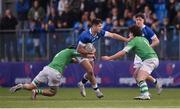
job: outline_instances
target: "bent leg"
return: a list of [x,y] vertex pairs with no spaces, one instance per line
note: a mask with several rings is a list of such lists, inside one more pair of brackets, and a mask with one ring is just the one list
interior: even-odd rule
[[91,84],[92,85],[96,85],[97,84],[96,81],[95,76],[93,71],[93,67],[91,63],[89,62],[91,61],[85,60],[82,62],[81,63],[81,64],[87,73],[85,76],[85,78],[89,80]]
[[56,95],[57,91],[57,87],[55,86],[51,86],[51,87],[44,89],[35,89],[35,92],[38,94],[36,95],[40,94],[38,95],[48,96],[52,96]]
[[23,89],[28,90],[32,90],[38,88],[32,83],[28,84],[18,84],[10,88],[10,91],[13,93],[19,90]]

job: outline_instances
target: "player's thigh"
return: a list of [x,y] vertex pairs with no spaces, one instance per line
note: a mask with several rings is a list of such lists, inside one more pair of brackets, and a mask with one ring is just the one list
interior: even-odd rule
[[144,70],[139,70],[137,74],[137,77],[136,78],[138,82],[143,81],[141,80],[146,80],[146,79],[149,75],[150,74],[146,71]]
[[137,68],[136,67],[133,73],[133,77],[136,78],[137,78],[137,75],[139,71],[140,67]]
[[52,86],[50,87],[56,86],[56,87],[60,85],[61,84],[60,81],[62,77],[62,74],[59,72],[55,70],[53,72],[53,70],[49,72],[48,75],[48,86]]
[[158,67],[159,63],[159,60],[156,58],[152,58],[150,59],[144,60],[142,65],[140,69],[140,70],[147,71],[150,75],[154,69]]
[[36,76],[32,82],[32,84],[34,84],[36,86],[41,83],[45,83],[49,80],[46,79],[48,79],[47,77],[48,69],[47,71],[46,67],[44,67],[43,70],[41,70],[37,76]]
[[93,68],[89,60],[83,60],[85,61],[81,62],[81,64],[86,71],[88,73],[92,73],[93,72]]
[[94,67],[94,61],[90,61],[90,63],[92,67],[93,69]]

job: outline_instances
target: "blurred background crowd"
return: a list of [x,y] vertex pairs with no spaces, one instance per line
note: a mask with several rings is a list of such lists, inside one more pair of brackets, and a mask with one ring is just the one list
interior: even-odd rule
[[[49,60],[57,52],[66,47],[66,45],[73,44],[77,42],[78,35],[83,31],[89,29],[92,20],[96,18],[101,18],[103,21],[103,29],[108,31],[115,32],[127,37],[128,35],[127,27],[135,24],[134,20],[134,16],[138,13],[143,13],[145,17],[145,21],[147,25],[151,27],[157,35],[160,40],[160,45],[155,49],[158,53],[161,60],[180,60],[180,0],[13,0],[13,6],[16,8],[5,7],[2,14],[0,18],[0,62],[15,61],[20,61]],[[111,54],[123,48],[124,44],[112,39],[105,38],[96,44],[98,51],[98,55],[107,54]],[[1,5],[4,2],[1,0]]]

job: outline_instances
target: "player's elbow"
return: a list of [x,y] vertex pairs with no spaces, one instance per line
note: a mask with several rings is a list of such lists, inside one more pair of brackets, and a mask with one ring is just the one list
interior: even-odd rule
[[117,34],[115,33],[111,33],[111,38],[115,39]]
[[159,42],[159,38],[156,42],[157,45],[159,45],[160,41]]
[[154,47],[158,46],[160,42],[159,40],[155,40],[154,43]]
[[115,38],[115,33],[108,32],[108,35],[107,36],[111,38]]

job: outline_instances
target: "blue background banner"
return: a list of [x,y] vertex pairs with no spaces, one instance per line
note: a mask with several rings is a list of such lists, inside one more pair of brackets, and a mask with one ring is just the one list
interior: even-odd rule
[[[102,61],[100,62],[96,62],[95,65],[94,69],[97,81],[101,87],[132,87],[136,86],[136,83],[132,75],[134,70],[133,67],[133,63],[130,61],[116,61],[106,62]],[[33,63],[28,63],[24,62],[26,63],[0,63],[0,86],[5,87],[10,87],[16,84],[21,83],[30,83],[37,74],[42,70],[44,66],[48,64],[47,62],[43,62],[37,63],[39,62]],[[158,78],[158,80],[162,83],[164,87],[180,87],[180,62],[178,61],[161,61],[159,66],[152,74],[153,76]],[[81,79],[85,71],[84,70],[79,64],[71,64],[66,68],[64,72],[64,76],[61,80],[61,86],[68,87],[77,87],[77,84]],[[148,85],[153,86],[152,82]]]

